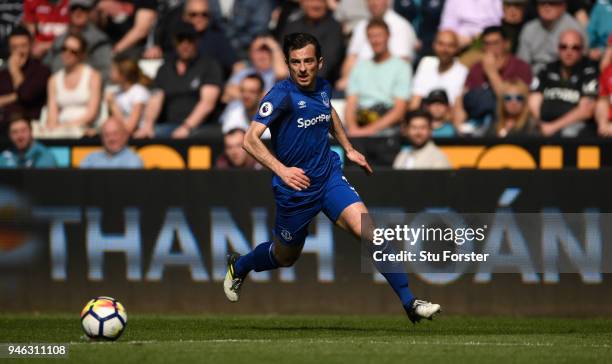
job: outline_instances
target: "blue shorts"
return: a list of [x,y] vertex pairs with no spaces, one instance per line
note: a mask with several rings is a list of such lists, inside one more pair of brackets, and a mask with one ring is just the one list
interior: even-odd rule
[[276,215],[273,233],[282,243],[290,245],[298,245],[303,244],[308,233],[308,225],[319,212],[323,211],[331,221],[336,222],[345,208],[354,203],[361,202],[361,198],[343,175],[341,168],[336,166],[327,181],[317,190],[313,192],[296,191],[285,185],[277,185],[273,187],[276,204]]

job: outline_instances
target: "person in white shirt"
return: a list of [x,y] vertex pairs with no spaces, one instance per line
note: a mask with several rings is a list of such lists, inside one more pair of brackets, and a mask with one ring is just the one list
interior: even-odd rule
[[119,90],[108,94],[106,99],[108,103],[110,113],[114,119],[118,120],[123,123],[125,128],[130,135],[142,125],[144,117],[144,113],[145,107],[150,98],[150,91],[144,86],[150,84],[150,79],[143,75],[136,61],[132,59],[122,59],[113,61],[111,69],[111,79],[113,83],[119,86]]
[[[252,73],[244,77],[240,83],[240,95],[239,99],[233,101],[228,104],[219,119],[222,125],[222,131],[224,135],[228,133],[232,130],[238,129],[247,130],[252,119],[253,120],[258,110],[260,102],[265,94],[265,83],[262,77],[256,73]],[[269,129],[264,132],[263,138],[270,138]]]
[[450,105],[454,104],[455,99],[461,95],[465,81],[469,71],[467,67],[460,63],[455,57],[459,48],[459,43],[457,35],[452,31],[448,30],[444,30],[437,33],[433,46],[435,56],[426,56],[420,62],[414,77],[412,95],[409,106],[410,110],[415,110],[419,108],[423,99],[432,91],[438,89],[443,89],[446,93],[449,99]]
[[342,65],[341,76],[336,84],[336,88],[343,91],[347,86],[349,74],[358,60],[367,60],[373,58],[374,53],[368,41],[367,34],[367,26],[370,20],[377,18],[382,19],[388,26],[390,30],[389,49],[392,56],[402,58],[409,62],[414,59],[415,49],[418,43],[415,31],[411,24],[404,18],[390,8],[390,0],[367,0],[367,4],[370,15],[370,19],[362,20],[355,26],[347,51],[347,55]]

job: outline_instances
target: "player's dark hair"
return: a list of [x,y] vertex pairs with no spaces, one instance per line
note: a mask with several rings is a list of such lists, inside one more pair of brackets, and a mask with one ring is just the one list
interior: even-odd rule
[[303,48],[310,44],[312,44],[315,48],[315,52],[317,60],[321,58],[322,54],[320,45],[318,41],[315,37],[310,34],[306,33],[292,33],[284,36],[283,47],[283,52],[287,61],[289,61],[289,55],[291,51]]
[[422,118],[426,119],[429,125],[431,126],[433,119],[432,115],[427,111],[422,109],[416,109],[418,110],[411,111],[405,114],[404,118],[403,123],[406,126],[410,125],[410,124],[414,119],[418,118]]
[[244,77],[244,79],[251,79],[256,80],[258,81],[260,86],[260,90],[263,91],[265,86],[264,80],[263,79],[259,74],[255,73],[251,73]]
[[390,34],[390,30],[389,27],[385,21],[381,18],[372,18],[367,25],[366,30],[368,30],[372,28],[377,27],[383,28],[386,32],[388,34]]
[[25,36],[29,38],[30,39],[32,39],[32,35],[30,32],[26,27],[19,25],[12,29],[11,33],[9,34],[8,39],[9,39],[16,36]]
[[505,31],[503,27],[497,25],[495,26],[489,26],[484,29],[481,35],[481,39],[484,39],[484,37],[490,34],[496,34],[494,33],[500,34],[503,39],[506,40],[508,39],[508,35],[506,31]]

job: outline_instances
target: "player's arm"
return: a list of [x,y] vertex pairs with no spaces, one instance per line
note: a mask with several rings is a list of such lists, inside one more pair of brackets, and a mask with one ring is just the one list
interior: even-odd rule
[[268,127],[264,124],[256,121],[252,121],[246,133],[243,144],[243,149],[255,158],[260,163],[271,170],[282,179],[285,184],[294,189],[300,191],[309,187],[310,181],[302,169],[295,167],[287,167],[276,158],[269,150],[261,140],[261,136]]
[[330,132],[332,135],[338,142],[345,151],[347,158],[353,162],[357,164],[367,172],[365,173],[371,174],[374,172],[366,159],[361,153],[354,149],[347,136],[344,129],[339,116],[334,108],[332,106],[332,122]]

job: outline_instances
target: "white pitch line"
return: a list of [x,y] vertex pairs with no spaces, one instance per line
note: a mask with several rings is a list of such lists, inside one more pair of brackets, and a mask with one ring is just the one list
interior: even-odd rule
[[[364,343],[386,345],[394,345],[399,343],[397,340],[392,342],[372,340],[367,341],[357,340],[347,340],[341,339],[337,340],[323,339],[310,339],[306,340],[302,339],[235,339],[210,339],[206,340],[175,340],[171,341],[149,340],[106,342],[101,341],[83,342],[70,342],[71,345],[90,345],[103,344],[107,345],[114,344],[123,344],[134,345],[175,343],[186,344],[229,343],[274,343],[321,344],[353,344]],[[487,342],[473,341],[459,342],[425,341],[411,340],[400,342],[403,344],[437,346],[488,346],[511,347],[553,347],[558,346],[582,348],[612,348],[612,345],[606,344],[573,345],[561,344],[556,344],[544,342]]]

